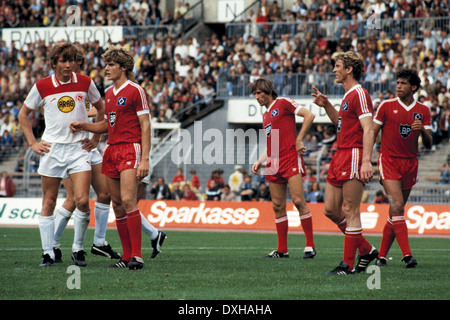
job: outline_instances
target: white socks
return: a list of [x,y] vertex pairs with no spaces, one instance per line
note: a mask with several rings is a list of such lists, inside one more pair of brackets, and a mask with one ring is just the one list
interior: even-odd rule
[[95,220],[96,218],[95,229],[94,239],[93,243],[97,246],[103,246],[106,240],[106,233],[109,213],[110,209],[110,205],[108,204],[104,204],[97,202],[95,204],[94,210]]
[[142,224],[142,231],[148,235],[149,235],[152,240],[157,238],[156,237],[158,236],[158,229],[157,229],[152,225],[150,223],[145,216],[141,213],[140,212]]
[[72,252],[75,252],[83,250],[83,246],[85,239],[88,226],[90,218],[90,211],[86,212],[82,212],[77,209],[75,209],[74,214],[74,240],[72,248]]
[[55,231],[53,243],[53,247],[57,247],[57,248],[61,247],[59,242],[62,235],[71,217],[72,213],[72,212],[67,211],[66,209],[62,207],[58,207],[55,211]]
[[39,216],[39,227],[41,239],[42,246],[43,250],[43,254],[49,254],[52,259],[53,259],[54,261],[55,257],[53,250],[53,245],[54,231],[55,225],[54,216]]

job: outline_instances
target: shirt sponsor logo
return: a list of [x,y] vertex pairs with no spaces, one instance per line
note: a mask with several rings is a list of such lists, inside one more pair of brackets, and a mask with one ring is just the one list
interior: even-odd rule
[[68,96],[64,96],[58,99],[57,106],[60,111],[64,113],[68,113],[72,112],[75,107],[75,101],[72,97]]
[[404,138],[407,138],[410,134],[412,130],[411,126],[410,125],[400,124],[399,131],[400,131],[400,135]]

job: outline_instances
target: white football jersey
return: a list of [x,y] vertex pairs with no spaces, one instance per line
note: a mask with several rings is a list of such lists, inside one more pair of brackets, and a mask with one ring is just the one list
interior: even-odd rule
[[32,88],[24,103],[26,107],[32,110],[42,107],[44,111],[45,129],[41,140],[51,143],[61,143],[65,144],[80,141],[88,137],[88,133],[84,131],[75,133],[70,130],[69,125],[73,121],[84,122],[88,122],[88,118],[86,108],[86,102],[88,101],[96,103],[101,99],[101,95],[90,77],[80,74],[72,73],[72,79],[67,83],[60,83],[54,74],[37,82]]

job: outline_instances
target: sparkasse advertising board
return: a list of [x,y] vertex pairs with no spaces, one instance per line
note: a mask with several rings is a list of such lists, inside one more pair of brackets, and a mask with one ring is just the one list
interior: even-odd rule
[[[140,200],[139,208],[149,222],[158,228],[202,229],[209,230],[217,229],[251,231],[275,231],[275,224],[271,202],[240,202],[218,201],[186,201],[164,200]],[[433,235],[450,236],[450,216],[449,207],[445,205],[410,204],[405,206],[405,217],[408,228],[408,232],[412,235]],[[0,226],[38,226],[38,218],[40,214],[42,200],[38,198],[0,198]],[[360,206],[362,225],[365,233],[376,233],[381,234],[388,215],[389,205],[385,204],[366,204]],[[336,225],[323,215],[323,203],[308,203],[312,213],[314,232],[338,232]],[[290,230],[295,231],[302,231],[301,224],[298,212],[292,202],[287,202],[287,211]],[[94,205],[96,200],[90,199],[91,215],[90,226],[95,226]],[[115,227],[115,217],[111,206],[108,222],[108,226]],[[56,205],[61,205],[64,199],[59,199]],[[72,218],[68,226],[73,225]]]

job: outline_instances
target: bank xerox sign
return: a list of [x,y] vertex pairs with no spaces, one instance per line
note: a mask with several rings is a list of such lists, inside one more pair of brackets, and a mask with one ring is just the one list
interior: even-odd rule
[[[273,210],[270,202],[243,202],[209,201],[141,200],[139,204],[139,208],[146,218],[157,228],[214,229],[236,230],[275,231],[275,226]],[[410,235],[435,235],[450,236],[450,217],[449,206],[443,205],[425,205],[412,204],[405,207],[405,216]],[[41,198],[0,198],[0,226],[18,225],[27,226],[37,226],[41,208]],[[361,217],[364,233],[376,233],[381,234],[388,215],[389,206],[385,204],[361,204]],[[308,205],[312,212],[314,232],[339,232],[338,227],[323,215],[323,204],[316,204],[310,203]],[[290,231],[302,231],[300,218],[297,211],[292,203],[287,203],[288,217]],[[90,226],[95,226],[94,205],[96,200],[90,200],[91,214]],[[111,208],[108,223],[109,227],[115,226],[115,217]],[[61,205],[64,199],[59,199],[57,205]],[[70,221],[68,225],[74,225]]]

